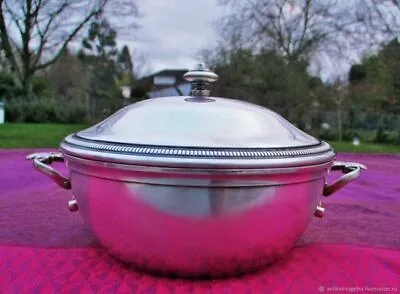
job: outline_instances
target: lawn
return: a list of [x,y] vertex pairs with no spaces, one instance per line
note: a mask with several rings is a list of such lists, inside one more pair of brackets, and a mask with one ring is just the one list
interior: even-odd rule
[[[61,140],[67,135],[74,132],[87,128],[87,125],[50,124],[2,124],[0,127],[0,148],[29,148],[52,147],[58,147]],[[386,145],[367,143],[363,143],[357,147],[348,142],[329,142],[337,152],[351,152],[374,153],[400,153],[400,145]]]
[[371,143],[362,143],[358,146],[354,146],[351,142],[329,142],[335,150],[335,151],[340,152],[362,153],[399,153],[400,155],[400,145],[387,145]]
[[0,148],[29,148],[33,147],[37,148],[46,147],[58,147],[61,140],[68,134],[87,128],[87,125],[51,124],[0,124]]

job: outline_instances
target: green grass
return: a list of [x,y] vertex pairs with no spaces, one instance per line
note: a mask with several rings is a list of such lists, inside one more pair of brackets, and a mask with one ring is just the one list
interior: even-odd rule
[[58,147],[62,139],[67,135],[74,132],[87,128],[87,125],[51,124],[24,124],[0,124],[0,148],[27,148]]
[[383,144],[369,143],[370,142],[364,143],[362,142],[359,146],[355,146],[350,142],[329,142],[335,150],[335,151],[339,152],[343,152],[366,153],[399,153],[400,155],[400,145],[389,145]]
[[[23,148],[58,147],[61,140],[67,135],[86,128],[89,126],[87,125],[49,124],[2,124],[0,127],[0,148]],[[400,145],[385,145],[369,143],[362,143],[358,146],[354,146],[349,142],[329,142],[337,152],[350,152],[373,153],[400,153]]]

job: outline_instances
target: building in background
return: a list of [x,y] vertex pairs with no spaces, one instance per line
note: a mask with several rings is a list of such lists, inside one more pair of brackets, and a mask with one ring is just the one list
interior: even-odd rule
[[153,98],[173,96],[186,96],[190,94],[190,83],[184,80],[183,75],[189,70],[185,69],[166,69],[153,74],[140,79],[137,83],[136,88],[132,89],[132,96],[146,96],[144,97],[134,97],[137,98]]

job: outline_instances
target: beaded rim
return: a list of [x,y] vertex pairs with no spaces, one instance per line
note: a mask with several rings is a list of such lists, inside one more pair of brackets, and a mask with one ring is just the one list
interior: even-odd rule
[[180,147],[164,146],[146,145],[103,142],[85,139],[75,134],[66,137],[63,143],[75,147],[100,152],[114,153],[137,156],[165,157],[174,158],[185,158],[208,159],[212,158],[229,159],[257,159],[276,158],[303,157],[321,154],[333,151],[329,144],[322,142],[316,145],[304,147],[272,148],[218,148],[196,147]]

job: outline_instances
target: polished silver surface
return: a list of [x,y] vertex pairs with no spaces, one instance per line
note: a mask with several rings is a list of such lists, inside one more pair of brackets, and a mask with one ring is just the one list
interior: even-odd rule
[[[204,97],[210,96],[211,91],[210,90],[210,84],[218,80],[218,75],[212,72],[202,63],[201,63],[196,66],[196,68],[184,74],[184,79],[191,82],[191,96],[196,97],[197,102],[209,102],[213,100],[208,100]],[[189,98],[189,100],[194,100]]]
[[[331,195],[359,176],[365,167],[359,164],[334,162],[335,154],[330,146],[301,131],[273,111],[249,103],[223,98],[207,97],[208,84],[219,78],[201,66],[184,77],[192,83],[192,97],[166,97],[147,100],[126,107],[102,122],[88,129],[66,137],[60,145],[61,154],[33,154],[27,158],[33,160],[34,166],[64,188],[71,188],[74,196],[68,203],[69,209],[80,213],[97,238],[112,255],[133,266],[150,272],[188,277],[222,277],[250,272],[277,261],[294,245],[314,216],[321,218],[325,210],[320,202],[321,196]],[[50,167],[51,162],[64,160],[69,168],[69,179]],[[327,184],[326,177],[330,170],[343,171],[344,175],[332,184]]]
[[[87,160],[65,154],[64,158],[70,171],[70,180],[74,197],[69,203],[69,207],[73,212],[78,209],[87,224],[104,247],[114,256],[136,268],[154,273],[184,277],[223,277],[245,273],[257,270],[280,259],[295,243],[304,231],[313,216],[322,217],[324,210],[320,202],[321,195],[326,187],[326,176],[329,169],[350,172],[352,176],[346,181],[355,179],[359,174],[354,172],[359,166],[353,163],[327,163],[314,166],[307,166],[296,168],[233,170],[162,168],[147,166],[137,166],[133,169],[130,165]],[[49,157],[44,154],[42,158]]]
[[[206,97],[200,95],[187,97],[168,97],[151,99],[127,106],[97,125],[65,138],[61,145],[62,151],[74,156],[111,162],[124,162],[128,164],[172,166],[183,165],[187,166],[206,165],[218,168],[225,168],[235,166],[245,168],[253,166],[275,167],[285,165],[291,166],[310,165],[332,161],[335,154],[329,145],[316,139],[300,130],[275,112],[251,103],[226,98]],[[196,70],[185,73],[185,78],[191,82],[194,90],[202,90],[207,88],[207,84],[216,80],[218,76],[206,69],[202,64]]]
[[[294,244],[304,231],[313,216],[320,199],[327,171],[325,167],[294,171],[286,177],[293,177],[291,182],[283,175],[254,174],[243,180],[242,175],[226,175],[221,178],[209,174],[206,179],[210,182],[217,180],[225,183],[222,187],[148,184],[142,182],[148,177],[158,178],[160,182],[172,182],[183,177],[164,171],[150,173],[127,170],[122,174],[120,167],[84,163],[67,156],[66,159],[71,172],[72,189],[83,217],[103,246],[114,256],[136,268],[158,274],[175,275],[183,277],[221,277],[250,272],[261,268],[280,259]],[[274,184],[261,186],[229,186],[233,183],[261,180]],[[202,175],[194,174],[184,177],[188,182],[198,180]],[[105,177],[106,174],[115,176],[118,180]]]
[[257,166],[307,165],[332,161],[335,155],[328,143],[322,142],[303,132],[274,112],[255,105],[240,101],[221,98],[216,98],[211,102],[204,103],[189,101],[184,97],[166,97],[153,99],[134,104],[123,109],[104,121],[88,129],[67,137],[61,145],[62,151],[68,154],[98,160],[124,162],[131,164],[177,165],[207,165],[222,168],[232,166],[248,167],[252,165]]
[[[155,185],[168,186],[203,187],[207,188],[218,187],[235,187],[240,188],[292,184],[315,180],[325,175],[332,165],[332,162],[316,165],[305,166],[293,168],[288,167],[276,168],[228,169],[195,168],[175,167],[165,167],[143,166],[114,163],[92,160],[76,157],[65,154],[66,162],[73,162],[75,171],[86,174],[87,176],[96,177],[124,182],[132,182]],[[132,178],[132,174],[139,175]]]
[[71,212],[79,211],[77,210],[79,209],[77,203],[77,202],[75,198],[71,199],[68,203],[68,207]]
[[122,144],[109,143],[86,140],[71,134],[65,138],[61,145],[61,151],[67,154],[78,157],[113,163],[124,163],[134,165],[148,165],[164,167],[204,168],[204,167],[221,169],[236,168],[268,168],[308,166],[330,162],[334,159],[335,154],[331,147],[325,141],[320,144],[306,148],[280,149],[282,150],[262,148],[257,149],[245,148],[227,149],[223,148],[191,147],[173,147],[142,145]]
[[186,81],[193,82],[201,81],[203,82],[212,83],[218,80],[218,75],[208,69],[204,63],[200,63],[192,70],[184,74],[184,78]]
[[316,208],[314,215],[315,216],[319,218],[322,218],[323,217],[325,212],[325,208],[323,207],[321,201],[320,203]]
[[32,161],[34,168],[41,172],[52,179],[56,184],[65,189],[71,189],[71,182],[67,178],[50,166],[51,163],[56,162],[64,162],[64,158],[62,153],[50,152],[52,153],[33,153],[27,156],[27,159]]
[[217,158],[238,159],[262,159],[273,158],[296,157],[315,155],[332,151],[331,147],[325,142],[306,148],[281,149],[261,148],[238,148],[234,149],[218,148],[196,147],[169,147],[149,145],[118,144],[110,143],[95,142],[83,139],[75,135],[70,135],[65,138],[64,143],[93,150],[104,151],[127,154],[137,156],[157,156],[177,158],[178,157],[195,157],[207,159]]
[[178,96],[174,97],[155,98],[143,101],[127,106],[102,122],[86,130],[77,133],[77,137],[100,142],[131,144],[137,144],[164,147],[200,147],[229,149],[244,148],[278,148],[307,147],[320,144],[318,140],[298,129],[278,114],[265,108],[241,101],[215,97],[209,102],[196,102],[199,100],[188,100],[187,97]]
[[337,180],[332,184],[326,184],[323,191],[323,195],[327,197],[341,189],[351,181],[359,177],[361,172],[362,171],[367,169],[367,167],[359,163],[345,162],[335,162],[332,167],[332,171],[340,171],[344,173],[344,175]]

